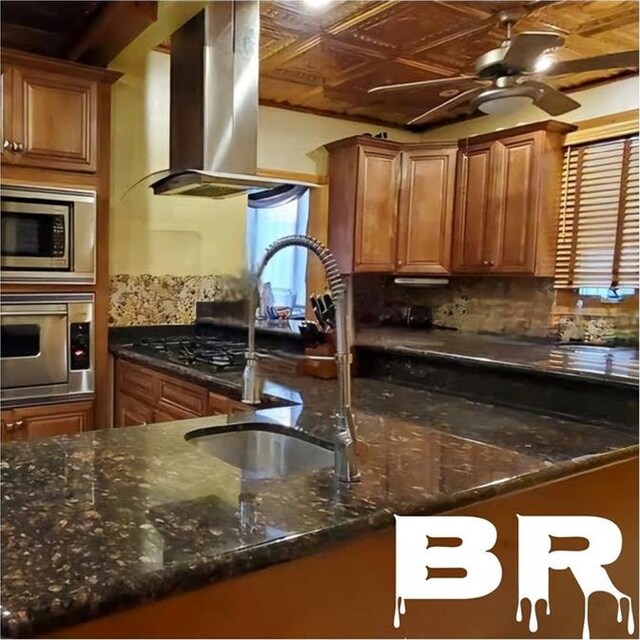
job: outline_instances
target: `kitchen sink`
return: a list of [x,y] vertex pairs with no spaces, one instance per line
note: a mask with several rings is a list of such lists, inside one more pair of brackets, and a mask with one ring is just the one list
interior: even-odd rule
[[276,478],[293,475],[298,475],[322,468],[334,466],[334,455],[333,451],[296,436],[271,431],[264,425],[243,425],[242,429],[232,431],[216,432],[199,430],[185,434],[185,439],[205,453],[213,456],[239,469],[248,477],[259,479]]

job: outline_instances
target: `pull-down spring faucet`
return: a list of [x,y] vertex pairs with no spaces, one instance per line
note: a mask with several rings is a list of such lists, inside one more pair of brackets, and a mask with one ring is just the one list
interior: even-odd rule
[[[350,373],[351,351],[347,327],[347,310],[346,287],[334,257],[328,249],[317,240],[308,236],[294,235],[279,239],[268,247],[255,275],[255,284],[257,284],[269,260],[284,247],[297,246],[306,248],[318,257],[324,269],[327,282],[335,305],[336,358],[338,373],[338,401],[337,424],[338,430],[335,443],[335,471],[340,480],[346,482],[353,482],[359,479],[356,457],[357,433],[351,406],[351,378]],[[242,401],[247,404],[258,405],[261,400],[261,386],[258,379],[258,355],[255,349],[256,300],[255,295],[256,286],[252,286],[250,294],[248,328],[248,348],[246,355]]]

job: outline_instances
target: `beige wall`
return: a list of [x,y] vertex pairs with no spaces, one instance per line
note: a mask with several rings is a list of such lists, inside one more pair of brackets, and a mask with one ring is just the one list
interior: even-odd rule
[[[568,94],[574,99],[580,103],[582,107],[553,119],[572,123],[639,108],[639,78],[636,76],[616,81],[581,91]],[[533,106],[506,116],[485,116],[454,124],[435,128],[423,133],[424,139],[437,140],[455,140],[470,136],[528,123],[549,119],[549,115]]]
[[[190,197],[153,196],[148,186],[150,179],[133,187],[140,179],[152,172],[167,169],[169,160],[169,55],[152,51],[142,58],[136,71],[129,70],[113,88],[112,114],[111,259],[111,274],[192,275],[239,275],[245,266],[245,237],[246,197],[223,200],[213,200]],[[325,143],[348,136],[382,130],[377,126],[261,106],[259,115],[258,164],[260,168],[320,174],[326,173],[326,154],[322,148]],[[401,140],[419,139],[415,134],[387,127],[390,138]]]

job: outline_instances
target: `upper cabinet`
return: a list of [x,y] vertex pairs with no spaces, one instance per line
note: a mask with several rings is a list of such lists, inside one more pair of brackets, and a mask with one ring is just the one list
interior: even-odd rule
[[95,173],[97,166],[98,129],[97,105],[100,80],[111,82],[119,75],[103,70],[89,70],[83,66],[53,61],[43,63],[40,57],[37,64],[29,64],[29,55],[6,52],[2,59],[3,118],[3,163],[37,168]]
[[327,146],[330,154],[329,169],[329,244],[343,273],[372,272],[427,274],[445,274],[449,272],[455,169],[457,147],[450,145],[407,145],[361,136],[338,141]]
[[329,173],[329,244],[343,273],[361,272],[392,272],[396,262],[396,229],[398,210],[398,192],[400,177],[400,154],[398,145],[366,137],[357,137],[339,141],[328,146],[330,154]]
[[453,227],[453,273],[552,276],[555,262],[555,241],[557,229],[557,200],[561,181],[562,143],[565,134],[576,127],[556,122],[548,121],[474,138],[460,143],[460,153],[456,183],[456,205]]
[[399,209],[397,239],[397,262],[395,270],[399,273],[426,274],[448,274],[450,269],[452,219],[454,199],[457,148],[453,146],[438,146],[416,145],[404,149],[401,154],[402,177],[399,195]]

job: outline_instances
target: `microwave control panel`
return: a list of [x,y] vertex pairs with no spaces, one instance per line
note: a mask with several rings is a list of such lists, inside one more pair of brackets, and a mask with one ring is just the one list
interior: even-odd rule
[[66,238],[65,221],[65,217],[61,215],[55,215],[53,219],[52,230],[52,257],[64,257],[66,252],[66,246],[65,242]]
[[72,322],[70,325],[70,370],[85,370],[90,368],[91,364],[91,322]]

